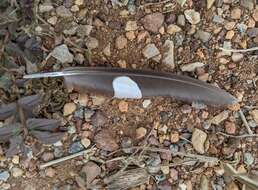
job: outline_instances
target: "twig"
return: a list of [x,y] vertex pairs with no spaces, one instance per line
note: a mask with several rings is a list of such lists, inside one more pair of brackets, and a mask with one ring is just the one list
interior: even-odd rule
[[54,160],[48,162],[40,165],[39,168],[40,170],[41,168],[41,170],[45,168],[59,163],[75,158],[79,156],[81,156],[88,153],[92,152],[95,149],[93,148],[85,150],[84,150],[80,152],[67,156]]
[[221,132],[219,132],[217,133],[227,137],[238,138],[245,138],[254,137],[258,137],[258,134],[251,134],[237,135],[231,135]]
[[225,51],[236,53],[242,53],[251,51],[255,51],[258,50],[258,47],[255,47],[247,49],[228,49],[221,47],[218,49]]
[[243,123],[245,126],[248,132],[248,134],[252,135],[253,134],[252,130],[251,130],[249,125],[246,119],[244,114],[243,113],[241,109],[240,108],[239,113],[241,118],[243,122]]

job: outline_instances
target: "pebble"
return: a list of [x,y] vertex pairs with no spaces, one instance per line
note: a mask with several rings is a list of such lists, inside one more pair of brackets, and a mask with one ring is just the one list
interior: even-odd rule
[[103,112],[98,110],[98,111],[95,112],[91,118],[92,124],[93,126],[97,127],[101,127],[105,125],[108,121],[108,120],[106,116]]
[[200,190],[209,190],[210,189],[209,186],[209,182],[210,184],[209,180],[206,175],[202,175],[201,177],[200,186]]
[[178,26],[174,24],[170,24],[167,28],[167,30],[166,30],[168,34],[171,34],[172,35],[181,31],[183,30]]
[[125,32],[127,33],[125,34],[127,39],[131,41],[133,41],[136,37],[135,32],[133,31],[127,31],[129,32]]
[[251,166],[254,162],[255,161],[254,158],[251,153],[247,152],[245,153],[244,154],[244,162],[247,166]]
[[70,12],[74,12],[74,13],[79,11],[80,9],[78,5],[73,5],[70,10],[72,11]]
[[192,9],[187,9],[189,10],[185,10],[184,13],[185,17],[188,21],[189,22],[194,25],[199,23],[200,21],[200,13]]
[[151,100],[149,99],[145,99],[147,100],[144,100],[142,104],[143,108],[145,108],[145,109],[150,106],[151,102]]
[[227,185],[227,190],[239,190],[239,188],[237,184],[233,181],[231,182]]
[[161,166],[161,170],[164,175],[165,175],[169,174],[170,170],[169,171],[169,166],[167,165],[163,165],[165,166]]
[[94,141],[95,142],[97,147],[102,150],[109,151],[111,152],[116,150],[120,147],[119,146],[116,142],[116,141],[111,133],[107,130],[101,130],[96,136],[95,134]]
[[171,143],[177,143],[179,141],[180,137],[179,133],[177,132],[171,132],[170,135],[170,139]]
[[255,9],[252,15],[253,18],[257,23],[258,19],[258,9]]
[[59,158],[63,156],[64,152],[62,147],[55,147],[54,150],[54,154],[55,158]]
[[72,12],[64,6],[60,6],[56,8],[56,12],[58,16],[64,18],[68,18],[73,16]]
[[183,72],[194,72],[197,68],[202,67],[206,64],[199,62],[195,62],[193,63],[185,64],[180,67]]
[[235,22],[231,21],[232,22],[227,22],[225,25],[225,29],[228,30],[233,30],[236,24]]
[[50,167],[46,169],[45,172],[46,176],[52,178],[56,175],[56,170],[51,167]]
[[78,101],[78,102],[80,106],[85,106],[83,107],[87,106],[89,99],[88,95],[86,94],[79,94]]
[[81,144],[86,148],[88,148],[91,144],[91,143],[90,139],[86,138],[84,138],[81,140]]
[[251,28],[247,30],[247,35],[251,38],[256,37],[258,34],[258,28]]
[[247,31],[248,26],[246,24],[242,23],[238,23],[236,26],[239,32],[243,34]]
[[126,48],[127,44],[127,39],[123,36],[125,35],[120,35],[122,36],[117,37],[115,41],[115,45],[118,50],[120,50]]
[[224,111],[220,113],[214,117],[209,121],[211,124],[218,125],[229,117],[229,112],[228,111]]
[[66,44],[62,44],[62,45],[55,47],[53,51],[51,52],[51,56],[53,57],[62,63],[69,63],[73,62],[74,57],[72,53],[71,54]]
[[211,33],[201,30],[199,30],[197,31],[195,36],[203,42],[205,43],[209,41],[211,38]]
[[23,174],[24,173],[23,170],[17,167],[13,167],[11,170],[12,176],[15,178],[21,177]]
[[76,127],[74,125],[70,125],[69,127],[68,125],[68,131],[67,129],[68,134],[75,134],[76,132]]
[[251,113],[250,114],[258,126],[258,110],[253,110],[249,112]]
[[1,171],[0,174],[0,181],[4,181],[5,182],[9,179],[10,175],[8,171]]
[[73,113],[76,109],[76,104],[72,102],[70,103],[66,103],[64,106],[63,111],[63,115],[66,116],[67,116]]
[[254,6],[254,1],[252,0],[240,0],[240,4],[241,6],[250,10],[253,10]]
[[89,36],[93,28],[93,26],[91,25],[79,25],[76,31],[78,36],[82,38],[86,36]]
[[210,9],[213,5],[215,1],[216,0],[207,0],[207,9]]
[[54,154],[50,152],[44,152],[42,156],[41,157],[44,162],[47,162],[54,159]]
[[179,173],[176,169],[172,168],[170,170],[170,177],[173,182],[177,181],[179,177]]
[[196,128],[195,128],[193,132],[191,140],[193,147],[198,153],[203,154],[205,153],[205,149],[204,145],[207,138],[207,134],[201,130]]
[[86,44],[87,48],[91,50],[91,49],[95,49],[98,48],[99,44],[99,42],[96,38],[92,37],[88,37],[85,41],[85,46]]
[[1,190],[4,189],[2,190],[7,190],[11,188],[11,184],[7,183],[4,183],[0,186],[2,187]]
[[123,137],[121,141],[121,145],[122,147],[124,152],[128,154],[133,152],[133,149],[127,149],[133,146],[133,143],[131,138],[129,137]]
[[103,50],[104,55],[108,57],[112,56],[111,55],[111,45],[109,42],[108,44]]
[[230,40],[234,37],[235,33],[233,30],[231,30],[227,32],[225,38],[225,39]]
[[241,17],[241,9],[239,8],[234,8],[231,12],[231,18],[234,19],[240,19]]
[[84,147],[81,143],[82,142],[77,141],[77,142],[72,143],[69,148],[68,152],[70,153],[68,154],[73,154],[81,151],[85,148]]
[[138,26],[136,21],[129,21],[126,23],[125,30],[126,31],[134,31],[138,29]]
[[54,26],[55,25],[56,25],[58,18],[55,16],[50,17],[48,20],[47,18],[47,22]]
[[145,137],[145,136],[147,133],[147,129],[143,127],[140,127],[136,129],[136,139],[140,139],[144,137]]
[[128,102],[124,101],[120,101],[118,105],[120,111],[123,112],[128,112]]
[[225,20],[219,15],[214,15],[213,18],[213,22],[216,23],[220,24],[224,23]]
[[233,53],[231,57],[232,61],[235,62],[240,62],[244,57],[245,56],[241,53]]
[[50,4],[40,4],[39,7],[39,12],[42,13],[49,12],[55,8]]
[[81,177],[79,176],[75,176],[75,180],[77,184],[81,189],[85,189],[86,185],[86,184],[85,180]]
[[171,69],[174,69],[175,68],[174,55],[174,42],[170,40],[166,40],[163,46],[164,51],[163,56],[162,63],[167,66]]
[[79,6],[85,5],[84,4],[85,0],[75,0],[75,4]]
[[164,21],[164,15],[161,13],[155,12],[157,13],[154,13],[147,15],[141,19],[141,22],[146,30],[151,31],[149,32],[157,33],[159,32],[159,28],[163,25]]
[[181,14],[181,15],[178,16],[177,20],[177,24],[181,26],[185,26],[185,22],[186,22],[185,20],[185,16]]
[[79,107],[79,109],[77,109],[74,113],[74,117],[77,118],[83,119],[84,117],[84,108],[83,107]]
[[154,57],[160,55],[160,52],[155,45],[156,44],[151,43],[151,44],[146,45],[144,49],[143,50],[143,54],[145,58],[149,59]]
[[225,130],[227,134],[235,134],[236,132],[236,127],[235,123],[231,122],[225,122]]
[[90,161],[86,163],[83,167],[81,171],[86,177],[86,180],[87,184],[90,184],[95,178],[101,174],[101,168],[95,163],[91,161]]
[[175,23],[176,19],[176,15],[174,13],[170,13],[165,16],[165,21],[167,25]]
[[14,155],[12,159],[12,163],[17,164],[19,164],[20,160],[20,157],[18,155]]

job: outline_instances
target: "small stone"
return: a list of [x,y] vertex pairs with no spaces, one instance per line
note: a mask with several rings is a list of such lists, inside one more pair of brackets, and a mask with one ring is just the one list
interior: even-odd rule
[[138,43],[142,41],[148,37],[149,35],[150,34],[146,31],[140,31],[137,36],[137,41]]
[[81,140],[81,144],[86,148],[88,148],[89,147],[91,143],[90,139],[86,138],[84,138]]
[[235,134],[236,132],[236,125],[232,122],[225,122],[225,129],[226,133],[231,134]]
[[161,13],[155,12],[157,13],[154,13],[147,15],[143,18],[142,17],[141,22],[146,30],[147,30],[154,33],[158,33],[159,29],[163,24],[164,20],[164,15]]
[[189,22],[194,25],[199,23],[200,21],[200,13],[192,9],[187,9],[189,10],[185,10],[184,13],[185,16],[188,21]]
[[239,188],[237,184],[233,181],[231,182],[227,185],[227,186],[226,190],[239,190]]
[[63,114],[65,116],[67,116],[73,113],[76,109],[76,104],[72,102],[71,103],[67,103],[64,105]]
[[258,126],[258,110],[253,110],[249,112],[251,113],[250,114]]
[[244,162],[247,166],[251,166],[254,162],[255,161],[254,158],[251,153],[247,152],[245,153],[244,154]]
[[181,70],[184,72],[194,72],[197,68],[202,67],[206,64],[199,62],[195,62],[193,63],[185,64],[181,66]]
[[68,132],[67,130],[68,134],[75,134],[76,132],[76,127],[73,125],[69,126],[68,127]]
[[171,143],[177,143],[179,141],[180,137],[179,133],[177,132],[171,132],[170,135],[170,139]]
[[75,180],[77,184],[81,189],[85,189],[85,188],[87,185],[85,181],[82,177],[78,176],[75,176]]
[[97,177],[101,174],[101,168],[95,163],[91,161],[90,161],[86,163],[83,167],[81,171],[86,177],[86,181],[88,185],[89,184]]
[[200,188],[198,189],[203,190],[209,190],[210,189],[209,186],[209,182],[210,184],[209,180],[206,175],[202,175],[201,178],[200,184]]
[[207,9],[210,9],[213,5],[215,1],[216,0],[207,0]]
[[98,148],[103,150],[112,152],[113,151],[117,150],[119,147],[119,146],[116,142],[116,141],[113,136],[110,132],[111,131],[105,130],[101,130],[94,138],[94,143],[95,141],[96,145]]
[[85,43],[87,47],[87,48],[91,49],[95,49],[98,48],[99,44],[99,42],[96,38],[92,37],[88,37],[85,42]]
[[174,24],[176,20],[176,15],[174,13],[170,13],[165,16],[165,21],[167,25]]
[[170,24],[167,28],[167,33],[172,35],[181,31],[183,30],[178,26],[174,24]]
[[44,152],[42,156],[41,157],[44,162],[47,162],[54,159],[54,154],[50,152]]
[[240,4],[241,6],[250,10],[253,10],[254,6],[254,1],[252,0],[240,0]]
[[80,6],[84,5],[84,1],[86,0],[75,0],[75,4],[79,6]]
[[23,174],[24,173],[23,170],[17,167],[13,167],[11,170],[12,176],[15,178],[21,177]]
[[126,23],[125,30],[126,31],[134,31],[138,29],[138,26],[136,21],[129,21]]
[[201,40],[201,41],[205,43],[209,41],[211,38],[211,34],[208,32],[202,30],[198,30],[196,34],[196,37]]
[[128,149],[131,148],[133,145],[133,143],[131,138],[129,137],[123,137],[121,141],[121,147],[122,147],[124,152],[128,154],[133,152],[133,149]]
[[234,8],[231,12],[231,18],[234,19],[240,19],[241,17],[241,9],[239,8]]
[[143,50],[143,54],[145,58],[149,59],[154,57],[161,54],[160,53],[160,52],[155,45],[156,44],[150,43],[152,44],[148,44]]
[[133,31],[127,31],[129,32],[125,32],[127,33],[125,34],[127,39],[131,41],[133,41],[136,37],[135,32]]
[[124,101],[120,101],[118,105],[120,111],[123,112],[128,112],[128,102]]
[[56,170],[51,167],[50,167],[46,169],[45,172],[46,176],[52,178],[56,175]]
[[244,57],[245,56],[241,53],[233,53],[231,57],[233,62],[240,62]]
[[19,164],[20,160],[20,157],[18,155],[14,155],[12,159],[12,163],[17,164]]
[[73,54],[71,54],[66,44],[62,44],[62,45],[55,47],[55,49],[51,52],[51,56],[53,57],[62,63],[69,63],[73,62],[74,57]]
[[141,139],[141,138],[145,137],[145,136],[147,133],[147,129],[143,127],[139,127],[141,128],[137,128],[136,131],[136,137],[137,139]]
[[198,79],[202,81],[207,82],[209,79],[209,73],[205,73],[203,74],[198,76]]
[[0,181],[4,181],[5,182],[9,179],[10,175],[8,171],[0,171]]
[[118,50],[120,50],[126,48],[127,44],[127,39],[123,36],[125,35],[120,35],[122,36],[117,37],[115,41],[115,45]]
[[81,143],[81,142],[78,141],[73,143],[72,143],[69,148],[68,152],[71,154],[73,154],[81,151],[85,148],[84,147]]
[[162,63],[167,66],[171,69],[174,69],[175,68],[174,55],[174,45],[173,41],[170,40],[166,40],[163,46],[164,52],[163,56]]
[[108,120],[106,116],[103,112],[98,110],[98,111],[95,112],[91,118],[92,124],[93,126],[97,127],[101,127],[105,125],[108,121]]
[[55,158],[59,158],[63,156],[64,152],[65,151],[61,148],[63,147],[55,147],[54,150],[54,154]]
[[89,99],[88,95],[86,94],[79,94],[78,100],[78,104],[79,102],[80,106],[85,106],[83,107],[87,106]]
[[218,125],[229,117],[229,112],[228,111],[224,111],[222,112],[211,119],[210,122],[211,124]]
[[165,175],[169,174],[170,170],[168,165],[163,165],[165,166],[161,166],[161,170],[164,175]]
[[55,8],[50,4],[40,4],[39,7],[39,12],[42,13],[49,12]]
[[177,20],[177,24],[181,26],[185,26],[185,16],[181,14],[181,15],[178,16]]
[[143,105],[143,109],[144,107],[145,109],[150,106],[151,102],[151,100],[149,99],[145,100],[144,100],[142,104]]
[[255,9],[252,15],[255,21],[257,22],[258,20],[258,9]]
[[11,184],[7,183],[3,183],[1,186],[1,190],[4,189],[2,190],[7,190],[11,188]]
[[58,18],[55,16],[50,17],[47,21],[48,23],[54,26],[55,25],[56,25]]
[[251,28],[247,30],[247,34],[250,38],[254,38],[254,37],[258,36],[258,28]]
[[213,21],[215,23],[221,24],[224,23],[224,18],[223,20],[222,16],[218,15],[214,15],[213,18],[212,22]]
[[204,145],[207,138],[207,134],[199,129],[195,128],[193,132],[191,140],[193,147],[198,153],[203,154],[205,153],[205,149]]
[[89,36],[93,28],[93,26],[91,25],[79,25],[77,29],[77,35],[82,38],[86,36]]
[[74,13],[79,11],[80,9],[78,5],[73,5],[70,10],[72,11],[70,12],[74,12]]
[[230,40],[234,37],[235,33],[233,30],[231,30],[227,32],[225,38],[225,39]]
[[179,177],[179,173],[176,169],[172,168],[171,170],[170,168],[170,176],[171,180],[175,182],[176,181],[177,181]]
[[245,33],[248,27],[246,24],[242,23],[238,23],[236,26],[239,32],[243,34]]
[[125,60],[118,60],[118,62],[117,62],[119,66],[119,67],[124,68],[128,67],[127,66],[127,64]]
[[56,12],[59,17],[66,18],[72,17],[73,15],[69,9],[68,9],[64,6],[60,6],[56,8]]
[[233,30],[236,24],[236,23],[232,21],[233,22],[227,22],[225,25],[225,29],[228,30]]
[[84,117],[84,109],[85,108],[81,107],[74,112],[74,117],[77,118],[83,119]]
[[111,55],[111,47],[110,42],[103,50],[104,55],[106,55],[108,57],[112,56]]

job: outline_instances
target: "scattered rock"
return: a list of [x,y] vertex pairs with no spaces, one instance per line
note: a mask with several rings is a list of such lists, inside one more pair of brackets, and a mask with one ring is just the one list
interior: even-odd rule
[[144,100],[142,104],[144,109],[145,108],[146,108],[150,106],[151,102],[151,100],[149,99],[145,99],[147,100]]
[[210,122],[211,124],[218,125],[229,117],[229,112],[228,111],[224,111],[222,112],[211,119]]
[[138,29],[138,26],[136,21],[129,21],[126,23],[125,30],[128,31],[134,31]]
[[180,137],[179,133],[174,131],[175,132],[171,132],[170,135],[170,139],[171,143],[177,143],[179,141]]
[[55,8],[50,4],[40,4],[39,7],[39,12],[42,13],[49,12]]
[[84,147],[81,143],[81,142],[78,141],[73,143],[72,143],[69,148],[68,152],[71,154],[73,154],[81,151],[85,148]]
[[159,32],[159,28],[163,25],[164,19],[164,15],[161,13],[155,12],[157,13],[153,13],[145,16],[145,17],[141,19],[141,22],[146,30],[151,31],[149,32],[157,33]]
[[254,158],[251,153],[247,152],[245,153],[244,154],[244,163],[248,166],[252,165],[254,162]]
[[85,181],[82,177],[78,176],[75,176],[75,180],[77,184],[81,189],[85,189],[85,188],[87,185]]
[[56,12],[59,17],[66,18],[72,17],[73,15],[69,9],[68,9],[64,6],[60,6],[56,8]]
[[176,19],[176,15],[174,13],[170,13],[165,16],[165,21],[167,25],[169,25],[175,23]]
[[171,69],[174,69],[175,68],[174,57],[174,45],[173,41],[169,40],[166,40],[163,46],[164,52],[163,56],[162,63],[167,66]]
[[235,62],[240,62],[244,57],[245,56],[241,53],[233,53],[231,59],[232,57],[232,61]]
[[75,0],[75,5],[81,6],[84,5],[85,0]]
[[93,26],[91,25],[79,25],[76,31],[77,31],[77,35],[82,38],[86,36],[89,36],[92,30]]
[[207,9],[210,9],[214,3],[216,1],[214,0],[207,0]]
[[258,20],[258,9],[255,9],[252,15],[254,20],[257,22]]
[[205,43],[209,41],[211,38],[211,33],[201,30],[198,30],[196,34],[196,37],[201,40],[201,41]]
[[150,43],[152,44],[148,44],[143,50],[143,54],[145,58],[149,59],[154,57],[160,55],[160,52],[155,45],[156,44]]
[[131,41],[132,41],[136,38],[135,33],[134,31],[127,31],[129,32],[125,32],[127,33],[125,34],[127,39]]
[[58,18],[55,16],[50,17],[48,20],[47,18],[47,22],[54,26],[55,25],[56,25]]
[[108,57],[112,56],[111,55],[111,46],[109,42],[108,44],[103,50],[104,55],[106,55]]
[[9,179],[10,175],[8,171],[1,171],[0,174],[0,181],[4,181],[5,182]]
[[42,156],[41,157],[44,162],[47,162],[54,159],[54,154],[50,152],[44,152]]
[[62,147],[55,147],[54,150],[54,154],[55,158],[59,158],[63,156],[64,152],[64,151]]
[[127,112],[128,110],[128,102],[124,101],[120,101],[118,105],[120,111],[123,112]]
[[224,18],[223,20],[222,16],[218,15],[214,15],[213,18],[212,22],[213,21],[215,23],[221,24],[224,23]]
[[81,140],[81,144],[86,148],[88,148],[89,147],[91,143],[90,139],[86,138],[84,138]]
[[67,103],[64,105],[63,114],[65,116],[67,116],[73,113],[76,109],[76,104],[72,102],[71,103]]
[[80,106],[85,106],[83,107],[87,106],[89,99],[88,95],[86,94],[79,94],[78,100],[78,104],[79,102]]
[[233,30],[236,24],[235,22],[231,21],[232,22],[227,22],[225,25],[225,29],[228,30]]
[[177,181],[179,178],[179,173],[176,169],[172,168],[170,170],[170,177],[173,182]]
[[225,39],[230,40],[234,37],[235,33],[233,30],[231,30],[227,32],[225,38]]
[[101,130],[94,138],[94,143],[95,141],[96,145],[98,148],[103,150],[112,152],[113,151],[117,150],[119,147],[117,143],[116,142],[116,141],[111,133],[107,130]]
[[239,8],[234,8],[231,12],[231,18],[234,19],[240,19],[241,17],[241,9]]
[[17,167],[13,167],[11,170],[12,176],[15,178],[21,177],[23,174],[24,173],[23,170]]
[[169,166],[167,165],[163,165],[165,166],[161,166],[161,170],[164,175],[165,175],[169,174],[170,170],[169,171]]
[[182,15],[179,15],[177,20],[177,24],[181,26],[185,26],[185,16],[181,14]]
[[52,178],[56,175],[56,170],[51,167],[48,167],[45,171],[46,176]]
[[98,48],[99,44],[99,42],[96,38],[92,37],[88,37],[85,42],[85,44],[87,47],[87,48],[91,50],[91,49],[95,49]]
[[55,49],[51,52],[51,56],[53,57],[62,63],[69,63],[73,62],[74,57],[73,54],[71,54],[66,44],[62,44],[62,45],[55,47]]
[[251,113],[250,114],[258,126],[258,110],[253,110],[249,112]]
[[197,69],[195,68],[202,67],[206,64],[199,62],[193,62],[195,63],[185,64],[181,66],[181,70],[184,72],[193,72]]
[[178,26],[174,24],[170,24],[167,28],[167,33],[172,35],[181,31],[183,30]]
[[237,184],[233,181],[229,183],[227,187],[227,190],[239,190],[239,188]]
[[126,48],[127,44],[127,39],[123,36],[125,35],[120,35],[122,36],[117,37],[115,41],[115,45],[118,50],[120,50]]
[[190,23],[194,25],[199,23],[200,21],[200,13],[192,9],[187,9],[189,10],[185,10],[184,13],[184,14],[186,18]]
[[121,141],[121,147],[122,147],[124,152],[128,154],[133,152],[133,149],[128,149],[133,146],[133,143],[131,138],[129,137],[123,137]]
[[193,132],[191,141],[194,149],[199,153],[202,154],[206,153],[205,152],[205,150],[204,145],[207,138],[207,134],[199,129],[195,128]]
[[90,184],[95,178],[101,174],[101,168],[95,163],[91,161],[90,161],[86,163],[83,167],[81,171],[82,173],[86,175],[86,180],[87,184]]
[[210,184],[209,180],[206,175],[202,175],[201,178],[200,186],[200,190],[209,190],[210,189],[209,186],[209,182]]
[[140,127],[136,129],[136,139],[140,139],[144,137],[145,137],[145,136],[147,133],[147,129],[143,127]]
[[236,132],[236,127],[235,123],[231,122],[225,122],[225,129],[226,133],[231,134],[235,134]]
[[251,28],[247,30],[247,35],[251,38],[253,38],[257,36],[258,34],[258,28]]
[[20,162],[20,157],[18,155],[14,155],[12,159],[12,163],[17,164],[21,163]]
[[93,126],[97,127],[101,127],[105,125],[108,121],[108,119],[105,114],[101,111],[99,111],[99,110],[95,112],[91,119],[92,123]]
[[[240,4],[241,6],[250,10],[253,10],[254,6],[254,1],[252,0],[240,0]],[[258,18],[257,16],[257,20],[258,22]]]

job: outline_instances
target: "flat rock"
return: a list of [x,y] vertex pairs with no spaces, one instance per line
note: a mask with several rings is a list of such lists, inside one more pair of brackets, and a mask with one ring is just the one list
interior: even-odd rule
[[205,153],[205,150],[204,145],[207,138],[207,134],[201,130],[196,128],[195,128],[193,132],[191,140],[193,147],[198,153],[203,154]]
[[87,184],[90,184],[95,178],[101,174],[101,168],[95,163],[91,161],[90,161],[86,163],[83,167],[81,171],[85,176],[86,174],[86,180]]
[[5,182],[9,179],[10,175],[8,171],[1,171],[0,174],[0,181],[4,181]]
[[209,41],[211,38],[211,33],[201,30],[198,30],[196,34],[196,37],[201,40],[201,41],[205,43]]
[[118,50],[120,50],[126,48],[128,40],[127,42],[127,39],[123,36],[125,35],[120,35],[122,36],[118,36],[115,41],[115,45]]
[[67,116],[73,113],[76,109],[76,104],[72,102],[71,103],[67,103],[64,105],[63,114],[65,116]]
[[185,16],[188,21],[189,22],[194,25],[199,23],[200,21],[200,13],[196,11],[193,9],[187,9],[189,10],[185,10],[184,13]]
[[183,30],[178,26],[174,24],[170,24],[167,28],[167,33],[172,35],[181,31]]
[[206,64],[199,62],[195,62],[193,63],[185,64],[181,66],[181,70],[184,72],[193,72],[197,69],[196,68],[202,67]]
[[66,44],[62,44],[62,45],[55,47],[55,49],[51,52],[51,56],[53,57],[62,63],[69,63],[73,62],[74,57],[73,54],[71,54]]
[[164,50],[163,58],[162,59],[162,63],[172,69],[176,68],[175,67],[174,58],[174,45],[173,41],[169,40],[166,40],[163,46]]
[[56,12],[58,16],[64,18],[68,18],[73,16],[72,12],[64,6],[60,6],[56,8]]
[[84,147],[81,143],[81,142],[78,141],[73,143],[72,143],[69,148],[68,152],[71,154],[73,154],[81,151],[85,148]]
[[11,170],[12,176],[15,178],[21,177],[23,174],[24,173],[23,170],[17,167],[13,167]]
[[240,19],[241,17],[241,9],[239,8],[234,8],[231,12],[231,18],[234,19]]
[[240,0],[240,4],[241,6],[250,10],[253,10],[254,8],[254,1],[252,0]]
[[83,38],[83,37],[88,36],[89,36],[93,28],[93,26],[91,25],[79,25],[77,29],[77,35]]
[[164,21],[164,15],[161,13],[155,12],[157,13],[154,13],[147,15],[141,19],[141,22],[146,30],[147,30],[154,33],[158,33],[161,26],[163,25]]
[[93,126],[98,127],[102,127],[108,122],[108,118],[107,117],[102,111],[99,110],[97,111],[93,114],[91,118],[92,124]]
[[55,8],[50,4],[40,4],[39,7],[39,12],[42,13],[49,12]]
[[154,57],[160,55],[160,51],[158,49],[155,45],[156,44],[151,43],[151,44],[146,45],[144,49],[143,50],[143,54],[145,58],[149,59]]
[[120,147],[119,146],[116,142],[116,141],[111,133],[107,130],[101,130],[94,138],[94,142],[95,142],[97,147],[102,150],[109,151],[111,152],[116,150]]
[[229,112],[228,111],[224,111],[222,112],[211,119],[210,122],[211,124],[218,125],[229,117]]
[[138,26],[136,21],[129,21],[126,23],[125,30],[126,31],[134,31],[138,29]]

